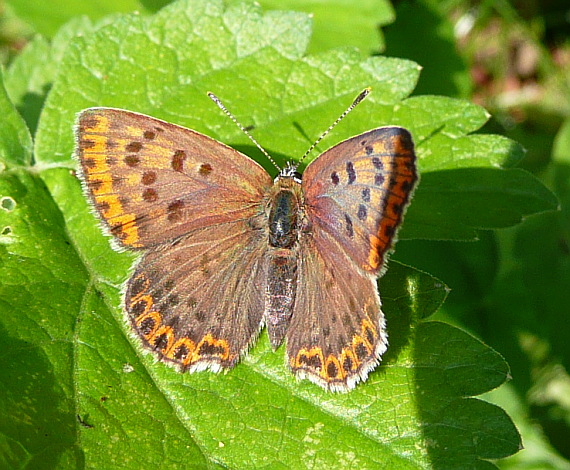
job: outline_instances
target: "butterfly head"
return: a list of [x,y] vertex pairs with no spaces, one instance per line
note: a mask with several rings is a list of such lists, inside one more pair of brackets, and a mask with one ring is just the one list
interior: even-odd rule
[[297,170],[298,165],[291,162],[288,162],[285,167],[281,169],[278,175],[274,180],[276,181],[282,178],[292,178],[296,182],[300,184],[302,179],[302,175]]

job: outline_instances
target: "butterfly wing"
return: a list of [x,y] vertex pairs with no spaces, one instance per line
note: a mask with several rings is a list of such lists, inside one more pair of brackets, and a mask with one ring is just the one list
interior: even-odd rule
[[398,127],[384,127],[372,130],[347,140],[326,151],[309,165],[303,175],[303,186],[307,213],[311,223],[316,224],[334,237],[356,263],[365,271],[377,274],[382,270],[386,255],[394,243],[395,236],[418,179],[412,139],[409,131]]
[[267,248],[263,230],[253,231],[246,221],[235,221],[201,229],[160,250],[153,250],[144,255],[138,264],[128,284],[125,296],[125,310],[133,329],[142,340],[144,347],[154,352],[162,361],[179,365],[182,370],[192,371],[210,369],[214,371],[232,367],[255,338],[261,327],[264,305],[263,289],[258,288],[264,281],[263,256]]
[[384,317],[380,309],[380,299],[377,292],[375,275],[355,269],[355,263],[331,235],[317,225],[302,245],[299,258],[299,290],[287,336],[287,353],[292,371],[300,378],[306,378],[329,390],[345,391],[354,387],[358,381],[366,379],[368,372],[376,366],[387,345]]
[[128,320],[145,348],[151,350],[163,361],[179,365],[184,370],[218,369],[233,366],[259,331],[263,313],[261,261],[267,246],[262,234],[263,198],[272,181],[263,168],[246,156],[202,134],[140,114],[109,108],[91,108],[79,114],[77,124],[77,153],[84,187],[97,212],[121,247],[147,250],[138,263],[126,287],[124,306]]
[[90,108],[79,113],[76,127],[77,139],[77,156],[85,189],[100,217],[122,247],[143,248],[163,243],[202,227],[250,217],[257,211],[259,202],[272,182],[270,177],[262,167],[245,155],[200,133],[144,115],[123,110],[108,108]]
[[353,388],[358,381],[365,380],[368,374],[378,363],[387,346],[384,317],[376,284],[376,277],[380,272],[397,231],[417,180],[414,151],[410,134],[403,128],[390,127],[376,129],[347,140],[327,151],[308,166],[303,176],[303,183],[305,208],[311,229],[302,235],[299,262],[299,284],[302,290],[298,292],[292,320],[287,335],[287,347],[290,367],[297,376],[307,378],[327,389],[342,391]]

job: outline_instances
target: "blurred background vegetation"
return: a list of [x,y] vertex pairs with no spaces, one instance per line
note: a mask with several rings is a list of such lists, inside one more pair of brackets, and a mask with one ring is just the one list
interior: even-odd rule
[[[511,367],[513,381],[485,397],[506,409],[522,432],[525,450],[497,464],[503,468],[570,468],[570,261],[570,3],[566,1],[480,1],[451,0],[442,2],[395,2],[396,21],[385,29],[386,54],[411,58],[424,66],[415,94],[441,94],[469,99],[485,107],[493,116],[481,132],[502,134],[523,144],[528,151],[521,166],[537,175],[559,198],[561,211],[531,216],[515,228],[481,233],[477,243],[432,242],[409,242],[417,248],[407,261],[441,278],[453,289],[439,317],[470,330],[506,357]],[[411,41],[405,38],[419,34],[426,39]]]
[[[479,241],[473,243],[418,241],[407,241],[406,258],[401,260],[437,276],[452,288],[448,301],[435,317],[469,330],[503,355],[511,366],[512,382],[483,397],[501,406],[510,414],[522,434],[525,450],[510,458],[496,463],[502,468],[570,468],[570,267],[570,2],[566,0],[473,1],[461,0],[381,1],[365,1],[370,10],[383,9],[382,18],[392,17],[391,24],[375,24],[368,36],[335,36],[360,47],[364,54],[379,54],[412,59],[424,67],[415,94],[435,94],[467,99],[485,107],[493,115],[481,132],[502,134],[523,144],[528,152],[521,166],[539,177],[560,199],[560,211],[532,216],[516,227],[492,232],[481,231]],[[35,2],[22,0],[0,1],[0,61],[6,68],[38,32],[49,38],[58,30],[56,26],[78,13],[89,14],[94,20],[110,12],[138,10],[153,12],[168,2],[155,0],[104,2],[67,1],[78,8],[60,12],[53,0],[53,15],[44,22],[37,20],[41,15],[28,14]],[[264,8],[294,9],[315,12],[315,27],[353,28],[349,1],[311,2],[266,0],[260,2]],[[335,45],[313,43],[313,50]],[[335,18],[319,16],[322,10],[328,10]]]
[[[528,151],[521,166],[537,175],[559,198],[561,211],[531,216],[515,228],[481,233],[477,243],[432,242],[409,242],[417,248],[407,261],[441,278],[453,289],[449,299],[438,315],[473,332],[506,357],[511,367],[513,381],[485,397],[506,409],[522,432],[525,450],[497,464],[504,468],[570,468],[570,261],[570,3],[566,1],[491,1],[473,2],[452,0],[443,2],[395,2],[396,21],[385,29],[386,54],[411,58],[424,67],[415,93],[447,95],[469,99],[485,107],[493,116],[481,132],[502,134],[523,144]],[[425,40],[406,41],[419,32]]]

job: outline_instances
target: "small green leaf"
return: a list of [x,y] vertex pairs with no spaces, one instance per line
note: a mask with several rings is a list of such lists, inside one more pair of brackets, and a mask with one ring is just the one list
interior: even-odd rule
[[0,123],[0,171],[13,166],[31,164],[32,140],[29,131],[22,118],[17,112],[8,95],[4,86],[2,71],[0,69],[0,113],[2,116]]
[[433,314],[444,302],[449,292],[445,284],[435,278],[401,264],[392,260],[388,274],[379,281],[379,286],[382,293],[383,304],[389,311],[396,312],[395,316],[400,319],[407,318],[411,324],[413,319],[417,320],[426,318]]
[[[416,334],[415,360],[417,385],[422,391],[418,396],[425,436],[434,467],[464,468],[474,466],[479,458],[495,459],[516,453],[521,447],[520,438],[516,429],[504,411],[496,406],[470,397],[499,386],[509,372],[507,364],[499,354],[460,330],[445,324],[436,322],[427,322],[420,325]],[[454,449],[444,449],[438,444],[449,439],[455,442]]]
[[464,168],[502,168],[514,166],[524,158],[525,152],[521,145],[503,136],[495,135],[472,134],[459,138],[451,138],[442,134],[434,135],[432,146],[439,148],[439,158],[430,158],[428,162],[424,162],[424,171],[428,171]]

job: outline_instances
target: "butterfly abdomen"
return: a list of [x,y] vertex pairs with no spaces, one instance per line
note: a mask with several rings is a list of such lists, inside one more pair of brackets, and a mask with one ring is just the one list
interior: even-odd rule
[[289,250],[283,250],[279,249],[269,257],[267,268],[267,283],[265,295],[265,309],[264,314],[271,345],[274,350],[280,346],[287,332],[293,311],[297,292],[297,271],[298,269],[296,252]]

